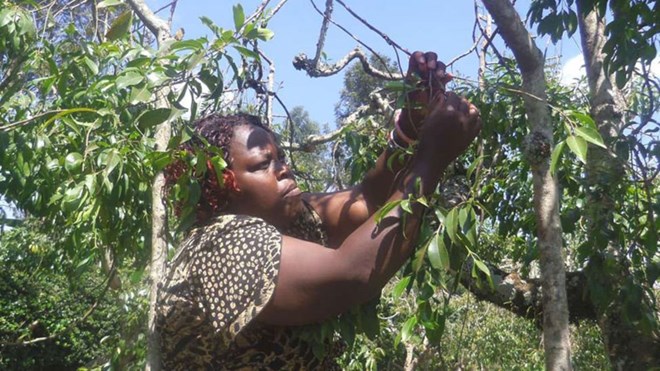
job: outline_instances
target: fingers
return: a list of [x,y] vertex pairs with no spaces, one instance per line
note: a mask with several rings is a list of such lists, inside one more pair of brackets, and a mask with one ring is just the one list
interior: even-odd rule
[[437,60],[437,54],[434,52],[428,52],[424,53],[420,51],[415,51],[410,57],[408,70],[407,73],[407,77],[409,78],[415,75],[425,81],[432,81],[437,80],[444,84],[446,79],[446,68],[445,64]]
[[427,70],[425,71],[428,76],[428,72],[432,72],[436,70],[437,64],[437,54],[434,52],[425,52],[424,55]]

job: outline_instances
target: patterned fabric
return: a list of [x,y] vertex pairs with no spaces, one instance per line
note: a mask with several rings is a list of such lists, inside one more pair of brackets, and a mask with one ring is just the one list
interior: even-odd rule
[[161,347],[165,370],[274,369],[339,369],[333,359],[338,354],[330,354],[320,361],[313,354],[310,345],[297,338],[289,328],[268,326],[252,321],[271,297],[276,285],[281,253],[281,233],[325,245],[327,240],[320,218],[309,205],[305,204],[305,210],[289,229],[280,232],[259,218],[235,215],[221,215],[205,226],[192,230],[169,265],[167,274],[159,292],[157,308],[156,327],[161,336]]

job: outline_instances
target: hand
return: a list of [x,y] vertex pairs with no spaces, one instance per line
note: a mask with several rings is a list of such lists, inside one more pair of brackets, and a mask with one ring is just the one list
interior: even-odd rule
[[414,90],[407,93],[405,105],[396,120],[404,135],[415,140],[419,137],[418,133],[423,121],[430,111],[429,104],[434,97],[439,94],[443,94],[445,90],[445,86],[452,78],[451,74],[446,73],[446,68],[445,64],[437,60],[437,54],[433,52],[428,52],[424,53],[417,51],[411,55],[405,82],[410,85],[417,86]]
[[418,152],[424,161],[436,161],[445,166],[458,157],[466,149],[481,130],[482,123],[478,109],[466,99],[452,92],[444,94],[438,94],[430,104],[431,109],[420,132],[420,143]]

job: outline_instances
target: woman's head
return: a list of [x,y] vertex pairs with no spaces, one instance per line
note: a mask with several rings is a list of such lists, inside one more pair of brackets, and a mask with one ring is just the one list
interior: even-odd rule
[[[197,222],[202,223],[221,212],[249,215],[259,217],[276,226],[286,226],[299,211],[301,204],[298,188],[271,131],[255,116],[243,114],[223,116],[218,114],[213,114],[197,121],[194,126],[195,137],[182,145],[183,149],[193,154],[201,150],[209,153],[206,143],[220,149],[227,166],[222,175],[223,185],[219,185],[215,171],[210,161],[207,162],[207,168],[203,178],[199,179],[201,193],[196,212]],[[186,170],[187,165],[182,160],[169,166],[165,171],[169,186],[173,185]]]

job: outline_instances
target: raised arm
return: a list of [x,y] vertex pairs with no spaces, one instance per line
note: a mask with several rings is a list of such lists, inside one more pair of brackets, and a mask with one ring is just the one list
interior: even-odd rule
[[[400,208],[393,208],[378,226],[373,218],[369,218],[344,240],[337,249],[328,249],[316,244],[284,236],[278,283],[272,298],[258,317],[261,322],[277,325],[299,325],[317,322],[329,318],[373,297],[410,256],[421,221],[423,206],[413,202],[412,213],[403,218],[404,211]],[[404,176],[400,178],[388,201],[394,201],[432,193],[445,167],[464,150],[480,130],[481,124],[476,108],[454,94],[440,96],[428,118],[430,124],[422,127],[418,150]],[[417,179],[421,179],[421,190],[416,190],[415,184]]]
[[[320,215],[331,237],[329,242],[332,246],[336,246],[381,207],[393,193],[397,185],[396,178],[405,167],[405,163],[401,161],[391,161],[392,166],[388,167],[390,156],[394,155],[395,150],[389,145],[380,155],[373,169],[369,170],[362,181],[355,186],[342,191],[330,193],[318,193],[306,195],[306,199]],[[416,88],[406,94],[406,103],[404,107],[395,119],[395,127],[391,133],[395,146],[405,147],[412,141],[416,141],[421,126],[428,113],[429,103],[432,97],[444,92],[444,85],[451,80],[451,75],[446,73],[444,63],[437,61],[436,53],[430,52],[424,53],[417,51],[411,55],[405,82]]]

